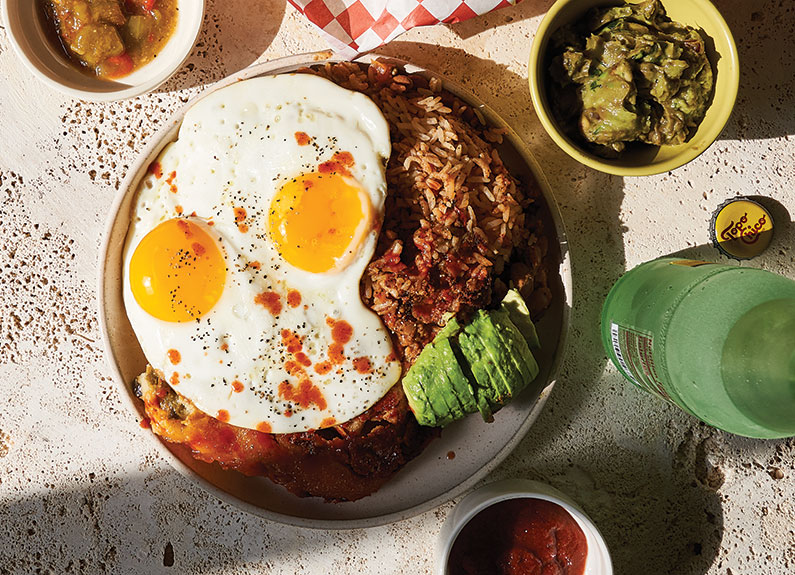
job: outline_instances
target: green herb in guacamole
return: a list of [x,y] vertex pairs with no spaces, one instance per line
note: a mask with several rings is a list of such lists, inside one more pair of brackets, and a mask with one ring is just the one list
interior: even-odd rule
[[559,30],[552,38],[551,93],[555,112],[565,131],[585,139],[597,154],[615,158],[631,141],[659,146],[681,144],[694,132],[704,117],[713,92],[713,72],[706,55],[704,39],[697,30],[672,21],[659,0],[646,0],[639,3],[590,10],[583,20]]

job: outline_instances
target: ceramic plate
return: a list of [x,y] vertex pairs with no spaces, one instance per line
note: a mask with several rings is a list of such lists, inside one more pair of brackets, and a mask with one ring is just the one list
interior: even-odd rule
[[[443,80],[444,87],[480,111],[488,123],[508,130],[504,144],[499,147],[501,156],[513,175],[523,180],[535,177],[547,202],[542,216],[557,238],[550,246],[550,284],[554,297],[553,303],[538,326],[542,349],[537,358],[541,371],[534,384],[495,416],[495,422],[486,425],[476,414],[445,428],[440,439],[434,440],[421,455],[406,466],[375,494],[355,502],[330,504],[318,498],[299,498],[264,478],[251,478],[194,460],[186,449],[162,442],[149,430],[141,429],[140,438],[152,444],[178,471],[221,499],[264,518],[298,526],[331,529],[369,527],[401,520],[431,509],[467,491],[497,466],[519,442],[535,420],[554,384],[567,331],[572,294],[568,248],[558,209],[546,180],[537,163],[519,139],[493,111],[454,83]],[[122,299],[122,254],[135,192],[148,167],[165,145],[175,140],[182,118],[195,99],[175,114],[167,126],[156,135],[128,173],[111,212],[103,246],[99,284],[100,319],[108,361],[122,393],[138,416],[143,417],[142,405],[132,394],[129,383],[145,369],[146,362],[126,315]],[[252,67],[218,83],[198,98],[242,79],[291,72],[303,67],[335,60],[329,51],[285,58]],[[432,72],[398,61],[409,71],[431,76]],[[361,59],[367,62],[375,56]]]

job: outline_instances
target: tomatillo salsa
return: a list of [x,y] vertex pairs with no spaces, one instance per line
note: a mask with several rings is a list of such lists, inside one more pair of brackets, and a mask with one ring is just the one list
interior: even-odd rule
[[499,502],[481,511],[466,524],[458,536],[451,550],[448,562],[448,575],[584,575],[588,550],[586,536],[576,520],[560,505],[546,500],[527,498],[516,498]]
[[45,27],[52,42],[63,50],[66,56],[82,70],[99,77],[111,79],[125,76],[154,59],[165,45],[175,30],[178,16],[177,0],[38,0]]
[[658,146],[683,144],[695,131],[703,119],[711,101],[714,82],[713,71],[706,54],[705,40],[696,29],[671,21],[659,0],[645,0],[641,3],[591,9],[583,19],[557,31],[551,39],[550,94],[554,113],[565,132],[584,143],[595,154],[609,158],[618,156],[631,141]]

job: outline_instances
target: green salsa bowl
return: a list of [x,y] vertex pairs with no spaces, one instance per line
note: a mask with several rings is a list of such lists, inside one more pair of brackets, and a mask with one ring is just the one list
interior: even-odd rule
[[622,176],[647,176],[667,172],[683,166],[703,153],[717,138],[728,121],[736,100],[739,83],[739,65],[736,45],[729,27],[715,6],[708,0],[661,0],[669,16],[674,21],[694,28],[700,32],[706,41],[707,56],[714,70],[714,94],[703,121],[685,143],[677,145],[634,145],[627,148],[618,158],[609,159],[596,155],[563,131],[553,113],[548,90],[550,82],[548,46],[553,35],[560,28],[581,19],[592,7],[606,7],[638,2],[641,0],[558,0],[550,9],[540,25],[532,45],[529,66],[529,82],[533,105],[543,126],[555,143],[574,159],[601,172]]

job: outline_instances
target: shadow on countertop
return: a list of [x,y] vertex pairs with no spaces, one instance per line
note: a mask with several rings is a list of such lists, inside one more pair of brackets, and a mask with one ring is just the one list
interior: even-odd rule
[[313,545],[323,545],[327,538],[331,546],[337,534],[269,523],[247,515],[216,500],[173,470],[150,473],[103,477],[92,473],[14,500],[4,500],[2,504],[3,528],[0,538],[0,575],[47,573],[154,575],[160,573],[237,573],[243,565],[254,563],[281,562],[289,564],[295,553],[312,554]]
[[[526,476],[554,485],[577,500],[598,526],[610,549],[616,575],[705,575],[719,561],[724,531],[723,501],[719,491],[725,480],[723,466],[712,458],[716,449],[713,430],[697,425],[695,431],[688,431],[676,446],[671,463],[651,462],[641,454],[627,450],[617,451],[615,445],[596,443],[590,446],[587,453],[571,454],[576,463],[560,461],[556,469],[527,471]],[[607,477],[597,471],[611,466],[622,471]]]
[[[525,0],[514,6],[494,11],[457,23],[448,25],[451,30],[460,38],[465,39],[472,37],[487,30],[493,29],[503,25],[521,21],[545,14],[554,3],[554,0]],[[529,44],[527,52],[529,53]]]
[[795,104],[795,45],[787,40],[795,35],[795,16],[790,2],[749,2],[745,0],[712,0],[730,26],[738,48],[740,67],[740,83],[737,103],[733,115],[719,139],[724,140],[748,140],[769,139],[795,134],[795,115],[791,112]]
[[208,0],[201,32],[194,47],[185,63],[175,75],[155,91],[168,93],[215,82],[254,63],[267,49],[277,34],[284,16],[286,4],[285,0]]

